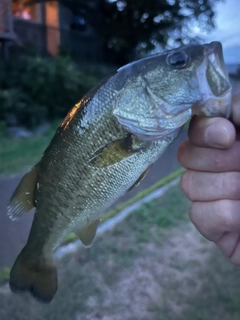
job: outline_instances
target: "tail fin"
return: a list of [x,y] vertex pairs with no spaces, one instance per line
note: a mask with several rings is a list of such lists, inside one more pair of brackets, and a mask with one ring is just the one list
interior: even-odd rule
[[17,293],[27,291],[31,292],[34,297],[41,302],[46,303],[50,303],[54,296],[57,290],[57,273],[55,268],[53,264],[42,259],[33,262],[29,262],[25,253],[25,247],[17,258],[11,270],[9,283],[11,291]]

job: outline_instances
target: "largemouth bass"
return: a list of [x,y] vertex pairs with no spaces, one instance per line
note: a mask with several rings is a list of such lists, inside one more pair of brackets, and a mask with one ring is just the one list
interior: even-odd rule
[[217,42],[204,45],[191,45],[151,56],[131,63],[119,69],[80,100],[70,111],[57,130],[55,135],[39,162],[24,176],[11,198],[8,213],[13,220],[18,218],[34,207],[36,208],[32,226],[27,243],[15,261],[10,274],[10,287],[13,292],[30,291],[39,301],[50,302],[57,291],[57,273],[53,263],[53,252],[69,234],[74,231],[85,246],[90,246],[94,238],[101,216],[117,199],[141,181],[150,166],[157,160],[167,147],[178,135],[182,127],[194,113],[209,116],[221,116],[228,117],[230,112],[231,88],[223,60],[221,44]]

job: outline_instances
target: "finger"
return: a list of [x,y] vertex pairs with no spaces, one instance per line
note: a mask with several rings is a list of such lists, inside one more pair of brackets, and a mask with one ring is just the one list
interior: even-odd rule
[[188,133],[189,139],[194,145],[202,147],[226,148],[230,147],[234,141],[236,136],[235,129],[232,123],[226,119],[222,118],[211,118],[199,117],[195,116],[191,121],[189,127]]
[[181,187],[183,191],[186,195],[191,201],[211,201],[224,199],[235,200],[240,200],[240,172],[209,173],[189,170],[182,175],[181,180]]
[[240,233],[240,201],[232,200],[217,200],[219,201],[203,202],[194,202],[190,209],[190,218],[193,223],[202,235],[208,239],[208,240],[216,242],[220,240],[224,233],[228,232],[235,233]]
[[233,96],[232,101],[232,118],[233,122],[237,125],[240,125],[240,93],[237,93],[239,94]]
[[188,169],[199,171],[212,172],[238,171],[240,171],[240,141],[235,141],[230,149],[217,149],[203,148],[197,147],[193,145],[188,141],[184,141],[180,146],[177,154],[178,160],[182,166]]
[[235,233],[227,232],[223,234],[223,235],[219,240],[215,242],[216,244],[224,254],[233,264],[240,265],[240,235],[239,233]]

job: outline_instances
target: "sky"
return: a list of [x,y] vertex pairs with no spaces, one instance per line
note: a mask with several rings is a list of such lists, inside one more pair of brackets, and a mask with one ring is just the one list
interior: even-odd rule
[[[207,42],[216,41],[220,41],[223,46],[224,59],[227,64],[240,64],[240,0],[224,0],[218,2],[215,6],[216,16],[215,14],[216,28],[210,33],[201,32],[198,28],[194,28],[194,32],[202,38]],[[107,0],[111,3],[117,0]]]
[[226,0],[217,4],[215,8],[216,16],[216,29],[210,33],[202,33],[197,30],[194,31],[201,36],[208,42],[216,40],[221,42],[223,46],[224,59],[227,64],[240,64],[240,0]]

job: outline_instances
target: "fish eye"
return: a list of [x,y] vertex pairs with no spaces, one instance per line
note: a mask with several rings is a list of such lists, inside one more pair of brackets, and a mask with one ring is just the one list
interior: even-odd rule
[[167,62],[170,66],[181,69],[182,68],[184,68],[188,63],[188,59],[189,61],[187,54],[183,51],[176,51],[172,53],[170,53],[167,57]]

